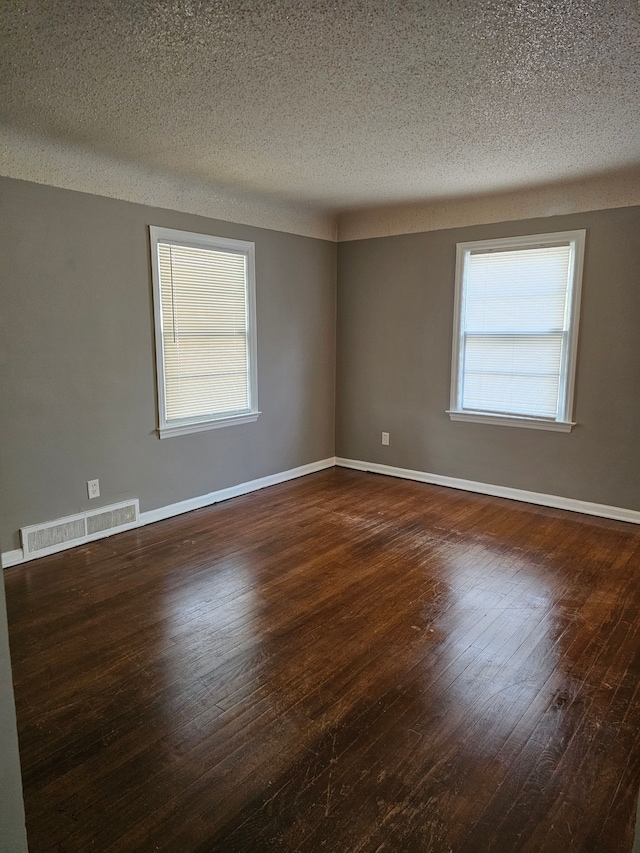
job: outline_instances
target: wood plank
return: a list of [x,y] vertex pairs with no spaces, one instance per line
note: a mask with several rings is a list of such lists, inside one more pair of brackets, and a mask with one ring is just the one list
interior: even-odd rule
[[29,837],[32,850],[319,851],[456,851],[630,851],[640,775],[640,586],[640,531],[632,525],[358,472],[332,469],[8,570],[5,575]]

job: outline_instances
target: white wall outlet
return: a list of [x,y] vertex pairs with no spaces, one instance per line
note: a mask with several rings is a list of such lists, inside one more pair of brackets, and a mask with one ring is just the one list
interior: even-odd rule
[[87,481],[87,486],[88,498],[92,499],[100,496],[99,481],[98,479]]
[[382,432],[382,445],[388,446],[390,442],[389,443],[389,439],[390,437],[389,432]]

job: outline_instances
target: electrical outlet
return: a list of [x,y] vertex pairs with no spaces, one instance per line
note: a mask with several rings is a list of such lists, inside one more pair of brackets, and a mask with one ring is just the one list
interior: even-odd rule
[[92,499],[100,496],[99,481],[98,479],[87,481],[87,486],[88,498]]
[[388,446],[390,442],[390,434],[387,432],[382,432],[382,445]]

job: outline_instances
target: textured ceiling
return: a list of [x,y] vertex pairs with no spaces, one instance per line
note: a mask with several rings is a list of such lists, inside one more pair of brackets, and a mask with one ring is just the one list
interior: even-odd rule
[[331,209],[500,191],[623,169],[640,162],[640,6],[637,0],[338,0],[210,0],[3,0],[0,15],[0,125],[237,190],[248,190]]

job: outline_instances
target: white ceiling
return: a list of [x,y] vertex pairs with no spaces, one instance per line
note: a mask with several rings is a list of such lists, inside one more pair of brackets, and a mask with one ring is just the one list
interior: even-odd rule
[[11,129],[238,191],[250,191],[328,211],[516,189],[625,169],[640,164],[640,3],[632,0],[269,0],[3,0],[0,22],[0,124]]

